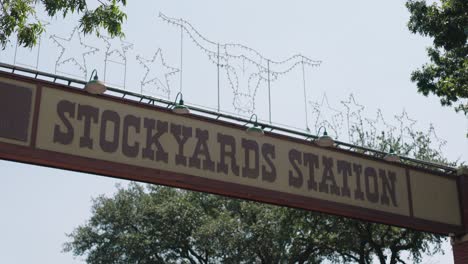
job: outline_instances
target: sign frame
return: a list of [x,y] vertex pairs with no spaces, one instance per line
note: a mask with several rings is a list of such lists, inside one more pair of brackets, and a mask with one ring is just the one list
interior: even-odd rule
[[[125,99],[110,95],[90,95],[82,90],[38,79],[1,72],[0,77],[36,86],[33,102],[33,113],[29,145],[24,146],[7,142],[0,142],[0,159],[8,160],[99,175],[154,184],[164,185],[174,187],[266,203],[314,211],[368,221],[416,229],[436,233],[447,234],[451,233],[458,234],[464,232],[465,215],[463,193],[466,182],[462,181],[462,177],[453,176],[405,164],[397,164],[404,169],[407,183],[410,215],[406,216],[319,199],[264,189],[257,187],[209,179],[182,173],[131,165],[45,150],[37,148],[38,121],[41,104],[42,92],[45,87],[79,95],[94,97],[111,102],[119,103],[169,114],[173,114],[169,109]],[[460,225],[449,224],[422,219],[414,216],[413,201],[411,183],[411,171],[426,173],[452,181],[458,186],[458,203],[460,211]],[[184,117],[195,120],[223,126],[233,129],[246,130],[243,126],[198,115],[191,114]],[[396,165],[377,158],[338,148],[326,148],[330,151],[353,156],[368,160]],[[264,136],[300,144],[306,144],[305,140],[294,138],[279,134],[266,132]]]

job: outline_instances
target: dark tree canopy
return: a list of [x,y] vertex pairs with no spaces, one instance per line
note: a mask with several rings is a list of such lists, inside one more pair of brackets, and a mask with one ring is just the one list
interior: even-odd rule
[[[78,227],[69,235],[70,241],[64,244],[64,251],[72,253],[76,256],[84,256],[88,263],[260,263],[320,263],[326,260],[336,263],[352,263],[369,264],[376,260],[382,264],[406,263],[402,258],[402,252],[407,252],[413,258],[411,263],[420,263],[422,254],[432,254],[440,251],[440,244],[443,240],[442,236],[389,226],[283,207],[269,205],[166,187],[151,185],[144,186],[132,183],[126,188],[119,188],[116,194],[111,197],[101,196],[94,200],[91,218],[85,224]],[[440,152],[431,148],[430,139],[426,133],[416,132],[410,134],[413,140],[409,143],[402,144],[401,140],[389,138],[383,133],[370,140],[370,134],[360,133],[360,144],[386,151],[391,147],[404,155],[410,155],[416,158],[444,162]],[[363,130],[356,126],[351,129]]]
[[464,0],[444,0],[429,5],[424,1],[417,1],[411,0],[405,3],[410,13],[410,19],[408,23],[408,27],[411,32],[427,36],[433,39],[433,46],[427,49],[430,62],[424,65],[419,69],[413,72],[410,79],[417,84],[418,91],[426,96],[431,93],[436,95],[440,98],[442,105],[451,105],[457,102],[455,109],[458,111],[463,111],[466,116],[468,112],[468,47],[467,43],[468,29],[468,1]]
[[85,0],[2,0],[0,4],[0,46],[4,49],[9,40],[10,36],[17,36],[18,44],[27,47],[31,47],[37,44],[38,39],[44,31],[44,27],[42,23],[35,18],[36,10],[40,5],[44,8],[48,16],[53,17],[57,15],[61,15],[65,17],[70,13],[76,13],[81,14],[79,25],[81,30],[84,34],[93,33],[100,34],[99,29],[103,27],[111,37],[117,36],[124,37],[121,26],[126,18],[126,14],[121,11],[121,6],[126,6],[126,0],[111,0],[99,1],[99,5],[94,9],[90,9]]
[[401,252],[406,251],[413,255],[415,262],[419,261],[422,253],[431,251],[431,243],[435,243],[436,252],[442,239],[440,236],[399,228],[363,222],[288,208],[279,207],[234,199],[158,186],[130,184],[128,188],[119,190],[112,198],[100,197],[94,200],[93,215],[85,225],[79,227],[70,235],[71,241],[65,244],[65,251],[70,251],[75,255],[85,255],[87,263],[282,263],[320,263],[326,259],[340,263],[357,263],[370,264],[375,256],[381,263],[406,263],[401,259]]

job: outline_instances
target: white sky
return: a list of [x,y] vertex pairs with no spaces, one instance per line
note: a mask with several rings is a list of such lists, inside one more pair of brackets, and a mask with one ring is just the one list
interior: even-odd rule
[[[137,62],[136,55],[150,59],[160,47],[167,65],[180,69],[180,30],[162,21],[157,15],[161,12],[168,16],[187,20],[208,39],[222,43],[239,43],[255,49],[271,60],[281,60],[298,53],[324,62],[319,68],[306,67],[307,101],[320,103],[325,93],[331,109],[346,112],[341,102],[352,93],[358,103],[365,106],[362,117],[375,120],[379,108],[387,123],[398,127],[398,121],[393,117],[405,110],[411,119],[417,120],[414,128],[425,131],[433,123],[438,136],[448,141],[442,152],[451,160],[468,161],[467,118],[449,108],[440,106],[438,98],[431,96],[425,97],[417,93],[415,85],[409,81],[410,72],[427,61],[425,47],[430,45],[430,40],[409,33],[406,27],[408,15],[403,1],[246,1],[145,1],[144,5],[136,1],[129,1],[127,9],[128,20],[124,28],[128,41],[134,45],[126,54],[127,62],[126,89],[139,92],[146,70]],[[101,194],[113,194],[116,182],[126,185],[125,181],[85,174],[0,161],[0,263],[84,263],[68,254],[61,253],[62,243],[66,241],[65,233],[69,233],[90,216],[91,199]],[[216,108],[216,68],[185,34],[183,45],[183,85],[184,99],[190,103]],[[297,68],[283,78],[271,84],[272,120],[277,123],[305,129],[305,118],[301,68]],[[70,18],[64,23],[59,20],[51,20],[40,48],[39,70],[53,72],[61,50],[49,37],[53,35],[67,39],[76,24],[76,18]],[[97,53],[85,57],[88,74],[95,67],[103,79],[105,42],[94,37],[81,38],[86,44],[101,49]],[[268,119],[267,88],[261,84],[256,97],[256,112],[263,121]],[[221,73],[221,109],[233,113],[232,96],[226,76]],[[116,63],[107,65],[106,82],[122,85],[124,68]],[[36,61],[37,47],[30,52],[18,48],[15,62],[34,65]],[[450,245],[445,243],[446,256],[426,257],[422,263],[453,263]],[[14,48],[0,49],[0,61],[13,64]],[[172,101],[179,88],[179,74],[169,77]],[[315,122],[317,112],[309,104],[309,126]],[[69,52],[82,64],[81,50],[69,48]],[[70,73],[74,68],[65,65],[58,69]],[[83,75],[75,70],[74,75]],[[347,141],[342,134],[340,140]]]

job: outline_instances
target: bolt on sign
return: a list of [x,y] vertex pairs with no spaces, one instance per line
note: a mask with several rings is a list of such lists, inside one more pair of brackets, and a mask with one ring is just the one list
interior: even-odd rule
[[446,175],[401,164],[393,163],[336,148],[321,148],[308,141],[270,133],[257,137],[247,134],[244,127],[196,115],[177,115],[163,108],[110,96],[91,95],[77,89],[6,73],[0,73],[0,158],[138,181],[171,186],[299,208],[440,233],[458,233],[463,229],[458,177]]

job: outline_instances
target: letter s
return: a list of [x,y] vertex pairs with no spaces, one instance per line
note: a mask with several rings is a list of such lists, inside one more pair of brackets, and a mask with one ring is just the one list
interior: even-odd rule
[[276,179],[276,170],[275,166],[273,162],[273,159],[275,159],[275,146],[271,144],[263,144],[261,149],[262,155],[266,163],[270,169],[268,171],[266,166],[262,164],[262,179],[263,181],[274,182]]
[[54,130],[53,143],[57,142],[66,145],[70,144],[73,140],[74,134],[73,126],[67,118],[65,114],[67,112],[70,118],[75,118],[75,103],[65,100],[61,100],[57,105],[57,113],[67,131],[63,132],[60,125],[56,124]]
[[[289,170],[289,186],[292,186],[296,188],[301,188],[301,187],[303,183],[303,175],[301,170],[298,165],[302,165],[302,153],[295,149],[291,149],[289,152],[289,158],[290,164],[293,168],[294,170],[295,171]],[[296,175],[294,175],[294,171],[296,172]]]

